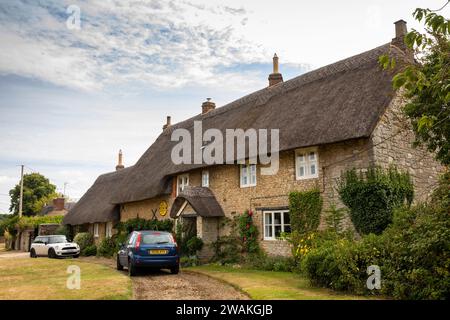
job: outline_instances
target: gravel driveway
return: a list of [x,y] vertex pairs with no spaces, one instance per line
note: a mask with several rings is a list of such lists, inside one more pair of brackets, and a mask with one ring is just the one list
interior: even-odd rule
[[[247,300],[250,298],[230,285],[220,281],[198,273],[181,271],[178,275],[173,275],[166,271],[147,271],[142,271],[136,276],[132,278],[133,284],[133,297],[137,300],[179,300],[183,299],[196,300],[203,300],[207,299],[216,300]],[[90,257],[80,258],[80,259],[94,263],[105,264],[115,269],[115,261],[112,259]]]

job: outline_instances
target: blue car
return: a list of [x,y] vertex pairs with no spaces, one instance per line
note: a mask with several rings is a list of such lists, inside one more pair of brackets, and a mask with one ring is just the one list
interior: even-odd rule
[[128,237],[126,243],[122,244],[117,256],[117,269],[122,271],[124,267],[127,267],[130,276],[135,276],[138,268],[156,268],[161,269],[165,268],[170,270],[172,274],[179,274],[179,254],[177,244],[171,233],[159,231],[133,231]]

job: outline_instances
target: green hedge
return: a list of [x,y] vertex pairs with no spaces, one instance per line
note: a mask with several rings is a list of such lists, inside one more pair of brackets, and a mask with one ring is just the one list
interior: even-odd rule
[[289,211],[291,227],[292,231],[295,231],[301,234],[303,234],[317,230],[320,222],[320,218],[323,202],[319,189],[314,189],[309,191],[301,192],[296,191],[289,194]]
[[393,212],[394,209],[405,204],[410,205],[414,196],[413,184],[408,173],[403,173],[392,167],[386,171],[378,167],[368,168],[366,173],[360,172],[359,174],[354,170],[347,171],[343,174],[339,183],[338,190],[341,200],[350,210],[350,217],[357,231],[362,234],[367,234],[371,233],[380,234],[392,222]]
[[[360,241],[338,238],[325,240],[320,243],[305,256],[302,261],[302,270],[310,279],[313,284],[360,294],[381,294],[393,297],[397,299],[447,299],[450,295],[450,221],[449,217],[450,207],[449,197],[450,183],[448,178],[441,181],[441,185],[434,194],[430,203],[417,205],[413,207],[404,207],[395,209],[392,224],[380,235],[371,234],[363,236]],[[381,274],[381,289],[371,291],[366,288],[367,274],[367,268],[370,264],[380,266]]]
[[116,229],[120,232],[125,232],[129,234],[134,231],[145,230],[153,230],[173,232],[173,220],[169,219],[161,220],[152,219],[148,220],[141,218],[134,218],[124,222],[120,222],[116,225]]

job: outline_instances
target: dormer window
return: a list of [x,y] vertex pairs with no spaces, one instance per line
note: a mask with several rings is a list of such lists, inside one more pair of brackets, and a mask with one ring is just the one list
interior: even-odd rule
[[209,171],[207,170],[203,170],[202,173],[202,187],[209,187]]
[[189,185],[189,174],[182,174],[177,177],[177,195],[184,190],[185,187]]

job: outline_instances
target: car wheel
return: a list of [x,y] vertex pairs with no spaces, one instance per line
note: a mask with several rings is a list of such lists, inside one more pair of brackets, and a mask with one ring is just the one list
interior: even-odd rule
[[30,257],[33,258],[37,258],[37,256],[35,250],[36,249],[31,249],[30,252]]
[[79,254],[77,254],[72,257],[74,258],[79,258]]
[[130,259],[129,258],[128,265],[128,272],[129,276],[135,276],[136,274],[136,265],[135,267],[133,263],[132,263]]
[[179,272],[179,265],[178,265],[175,267],[170,268],[171,274],[178,274]]
[[50,248],[48,252],[48,258],[56,258],[56,254],[53,248]]
[[117,270],[121,270],[119,271],[123,270],[123,266],[120,264],[120,260],[118,255],[117,258],[116,266]]

